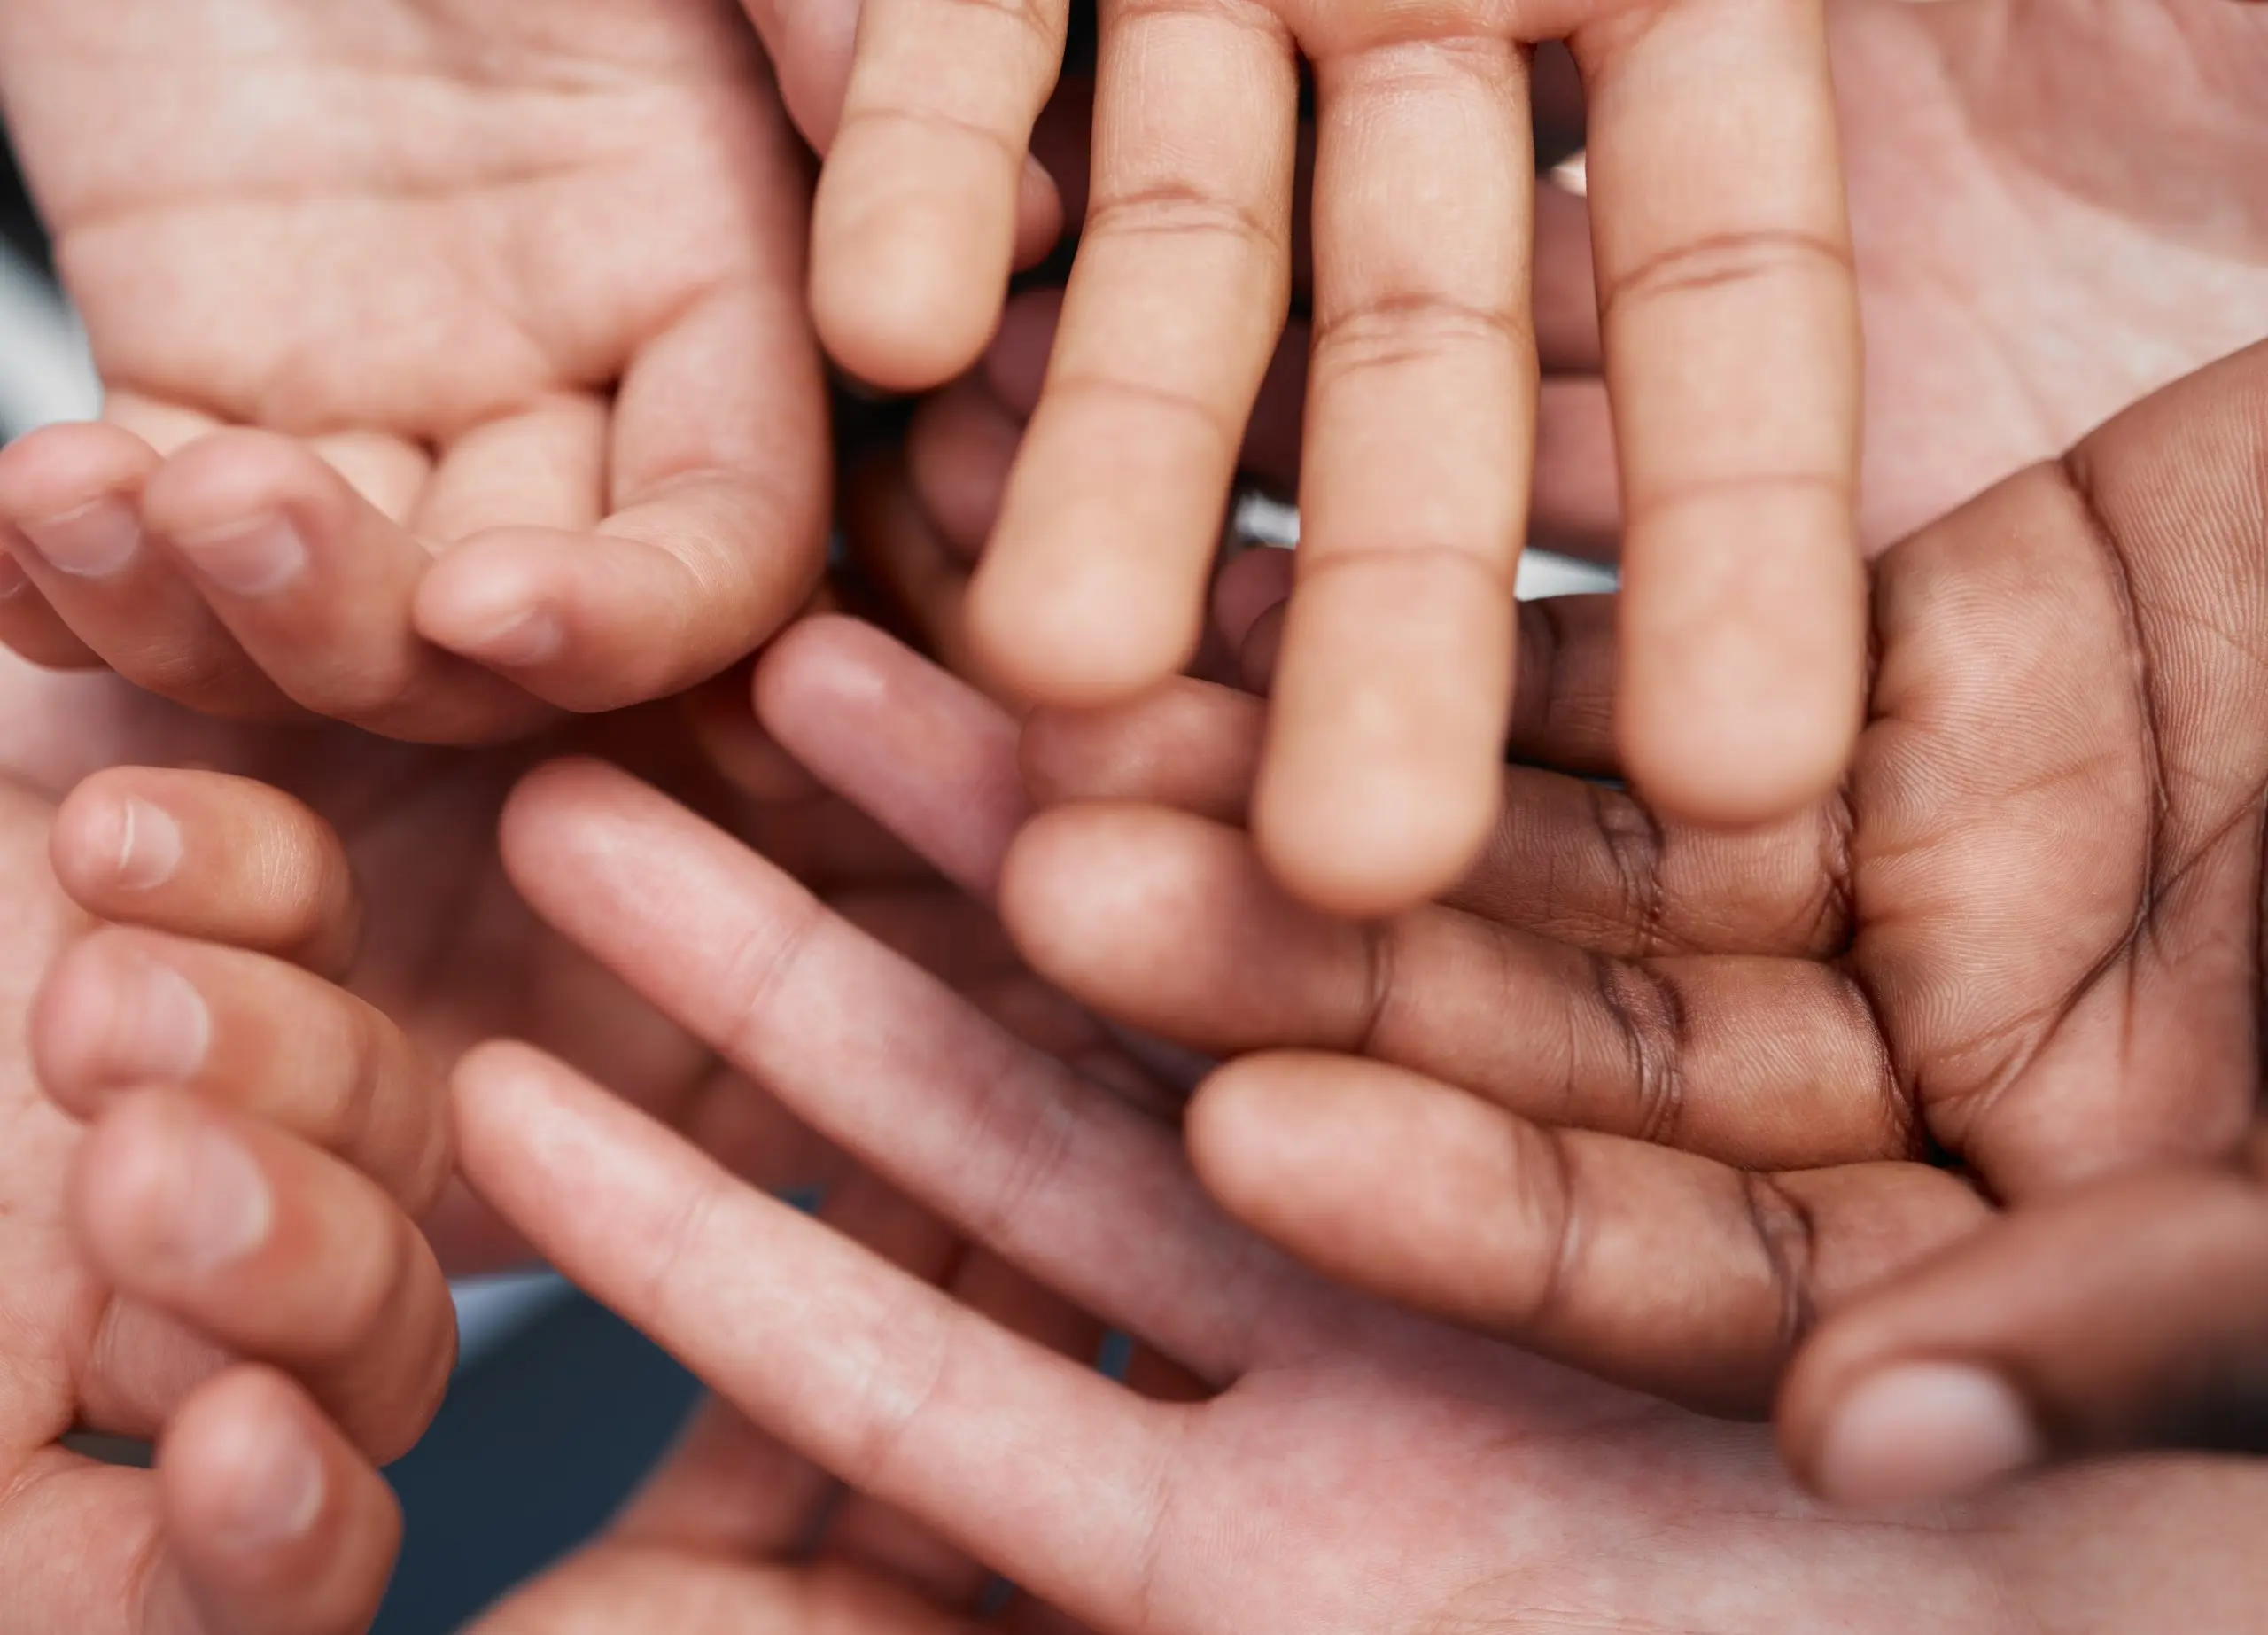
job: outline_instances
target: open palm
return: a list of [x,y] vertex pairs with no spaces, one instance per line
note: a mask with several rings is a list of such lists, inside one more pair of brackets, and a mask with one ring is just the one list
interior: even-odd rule
[[[620,775],[586,765],[553,769],[524,786],[507,820],[507,855],[542,910],[806,1117],[1043,1284],[1154,1345],[1217,1393],[1199,1403],[1149,1400],[1028,1343],[807,1218],[767,1200],[588,1082],[519,1046],[476,1051],[459,1072],[460,1141],[475,1184],[573,1277],[662,1340],[763,1429],[1092,1627],[1130,1634],[1620,1628],[1739,1631],[2097,1628],[2151,1615],[2122,1600],[2110,1572],[2134,1550],[2181,1549],[2185,1627],[2240,1628],[2256,1475],[2192,1465],[2067,1479],[1969,1511],[1869,1525],[1812,1507],[1779,1475],[1764,1437],[1577,1379],[1501,1344],[1433,1325],[1324,1284],[1219,1215],[1190,1174],[1177,1133],[1017,1039],[839,921],[764,862]],[[2183,1530],[2159,1541],[2131,1531],[2142,1518]],[[982,821],[939,817],[965,843]]]
[[[11,123],[109,393],[107,417],[165,457],[215,429],[253,428],[306,440],[281,445],[239,429],[199,450],[198,472],[167,480],[157,460],[119,444],[62,458],[84,490],[54,499],[17,553],[62,621],[99,658],[190,703],[250,702],[249,666],[301,704],[411,736],[480,737],[525,724],[535,696],[576,709],[637,702],[723,667],[790,614],[818,575],[827,485],[824,404],[801,308],[806,176],[751,28],[730,0],[521,6],[501,0],[383,0],[383,4],[33,0],[0,18],[0,69]],[[155,482],[197,496],[144,516],[141,490]],[[503,665],[509,687],[440,649]]]

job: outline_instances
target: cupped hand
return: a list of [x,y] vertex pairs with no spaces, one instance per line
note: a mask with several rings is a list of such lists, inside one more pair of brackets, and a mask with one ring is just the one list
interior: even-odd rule
[[397,736],[468,742],[526,730],[552,705],[596,711],[662,696],[724,668],[792,616],[820,573],[828,490],[826,406],[802,297],[808,177],[753,33],[728,0],[519,6],[504,0],[365,4],[31,0],[0,19],[0,79],[12,128],[106,385],[106,426],[58,428],[25,440],[0,462],[0,512],[11,527],[6,639],[43,662],[103,662],[166,696],[223,713],[276,713],[293,705]]
[[[1565,35],[1589,88],[1601,291],[1628,526],[1626,754],[1634,775],[1671,810],[1720,821],[1759,821],[1806,805],[1840,775],[1855,727],[1863,640],[1854,525],[1859,390],[1856,308],[1821,8],[1799,4],[1327,5],[1224,1],[1195,8],[1103,5],[1091,194],[1047,380],[969,600],[970,638],[994,674],[1043,702],[1118,700],[1177,671],[1197,648],[1208,564],[1240,441],[1287,313],[1301,63],[1317,84],[1314,324],[1301,496],[1306,535],[1255,822],[1270,862],[1301,895],[1346,912],[1397,908],[1448,884],[1470,862],[1495,814],[1494,764],[1515,636],[1510,586],[1527,512],[1538,359],[1530,319],[1528,45]],[[843,120],[819,187],[813,239],[815,312],[824,339],[851,371],[896,388],[936,385],[966,370],[991,339],[1006,282],[1017,181],[1035,121],[1058,74],[1066,8],[1060,1],[992,11],[899,0],[865,11]]]
[[[1151,1635],[1603,1627],[1729,1631],[2112,1629],[2172,1616],[2198,1629],[2242,1628],[2259,1573],[2247,1519],[2262,1497],[2257,1474],[2192,1463],[2069,1476],[1984,1505],[1878,1524],[1821,1511],[1787,1484],[1764,1436],[1581,1380],[1505,1346],[1330,1287],[1217,1212],[1189,1171],[1177,1133],[1014,1037],[843,923],[773,868],[645,789],[586,763],[547,770],[522,789],[506,821],[514,873],[546,912],[832,1137],[1039,1282],[1184,1366],[1213,1393],[1201,1402],[1149,1401],[1019,1337],[810,1219],[765,1199],[584,1079],[522,1046],[496,1046],[469,1055],[456,1079],[462,1159],[484,1193],[579,1281],[664,1343],[762,1429],[1092,1629]],[[951,687],[931,693],[910,769],[904,739],[843,740],[898,798],[930,799],[962,865],[980,872],[1007,831],[967,797],[989,787],[989,706]],[[799,638],[766,678],[810,721],[819,699],[900,689],[889,673],[843,665]],[[1427,1205],[1408,1180],[1369,1201],[1379,1227]],[[2128,1569],[2138,1552],[2182,1567],[2140,1582]],[[968,783],[948,780],[957,722]]]
[[[249,1151],[278,1156],[261,1135],[172,1098],[148,1095],[115,1109],[102,1133],[89,1135],[39,1094],[27,1037],[34,991],[53,959],[88,923],[59,887],[47,860],[51,807],[12,782],[0,786],[0,891],[9,907],[0,1037],[0,1274],[7,1320],[0,1325],[0,1577],[9,1585],[0,1628],[109,1635],[342,1635],[366,1626],[390,1570],[400,1525],[393,1498],[371,1466],[372,1450],[394,1446],[423,1420],[417,1380],[386,1404],[368,1393],[330,1398],[375,1410],[351,1439],[312,1392],[342,1383],[302,1357],[276,1363],[237,1359],[167,1306],[198,1279],[178,1264],[191,1238],[167,1234],[141,1245],[138,1284],[111,1283],[88,1249],[122,1242],[160,1216],[167,1155],[202,1150],[224,1172]],[[158,1439],[155,1470],[121,1468],[81,1455],[66,1440],[77,1429]],[[227,1303],[226,1268],[195,1292]],[[199,1134],[222,1145],[175,1144]]]

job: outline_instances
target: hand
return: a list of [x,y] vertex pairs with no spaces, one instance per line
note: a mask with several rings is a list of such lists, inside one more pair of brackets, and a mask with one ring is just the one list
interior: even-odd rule
[[[1896,0],[1837,0],[1828,11],[1867,343],[1862,540],[1877,551],[2026,465],[2054,456],[2102,421],[2160,387],[2268,334],[2268,141],[2255,112],[2268,97],[2268,17],[2233,0],[2171,0],[2140,7],[2036,6],[1996,0],[1928,6]],[[1588,220],[1581,200],[1550,189],[1537,199],[1537,322],[1546,373],[1538,477],[1540,536],[1578,544],[1610,544],[1619,523],[1612,440],[1593,297]]]
[[[1184,1364],[1216,1395],[1197,1404],[1148,1401],[1020,1339],[812,1221],[757,1195],[598,1088],[523,1047],[494,1046],[468,1056],[456,1079],[462,1158],[483,1191],[573,1278],[662,1340],[764,1429],[1093,1629],[1152,1635],[1606,1627],[1727,1631],[2114,1629],[2171,1616],[2194,1629],[2241,1628],[2255,1605],[2256,1473],[2190,1463],[2063,1477],[1983,1506],[1882,1524],[1821,1513],[1784,1483],[1762,1437],[1574,1378],[1502,1344],[1427,1323],[1324,1284],[1219,1215],[1196,1186],[1174,1132],[1006,1033],[835,918],[772,868],[627,779],[584,765],[543,772],[519,793],[507,819],[507,856],[541,908],[842,1143],[1045,1286]],[[973,814],[998,716],[948,686],[914,730],[864,745],[869,781],[928,791],[936,822],[973,868],[1007,836],[998,814]],[[866,712],[811,713],[876,675],[825,667],[825,644],[799,637],[773,657],[764,685],[824,732]],[[1371,1198],[1374,1222],[1424,1208],[1408,1187]],[[2179,1574],[2132,1575],[2135,1555],[2182,1563]]]
[[[755,1628],[858,1635],[933,1635],[967,1618],[1022,1635],[1075,1635],[1081,1627],[1029,1595],[1014,1594],[983,1565],[902,1512],[850,1490],[756,1427],[727,1403],[711,1402],[672,1455],[600,1540],[517,1593],[478,1625],[473,1635],[547,1635],[599,1627],[664,1628],[687,1635],[724,1635]],[[831,1187],[820,1215],[835,1230],[1056,1355],[1089,1366],[1106,1350],[1103,1327],[863,1172],[851,1172]],[[939,977],[1004,1028],[1037,1047],[1080,1062],[1131,1094],[1157,1094],[1138,1066],[1097,1046],[1094,1028],[1063,1004],[964,957],[938,970]],[[1151,1397],[1202,1395],[1187,1378],[1147,1348],[1133,1348],[1122,1377]]]
[[[8,1586],[0,1629],[128,1635],[164,1630],[190,1635],[312,1635],[364,1628],[382,1591],[399,1538],[399,1513],[372,1463],[416,1435],[439,1381],[431,1367],[453,1334],[439,1279],[416,1259],[408,1238],[380,1232],[332,1286],[342,1329],[366,1319],[391,1255],[402,1276],[384,1339],[394,1360],[424,1359],[400,1380],[356,1380],[326,1345],[309,1351],[264,1343],[258,1303],[243,1300],[248,1277],[304,1299],[291,1240],[277,1234],[239,1266],[193,1269],[191,1241],[160,1226],[168,1158],[203,1147],[222,1172],[253,1163],[280,1211],[269,1221],[312,1228],[306,1182],[321,1174],[338,1213],[321,1218],[320,1230],[354,1236],[386,1212],[371,1187],[333,1162],[222,1110],[159,1092],[118,1102],[89,1134],[38,1094],[26,1039],[33,988],[59,950],[87,926],[49,870],[49,806],[12,783],[0,785],[0,888],[11,930],[0,954],[0,1282],[8,1304],[0,1343],[0,1572]],[[66,1444],[74,1429],[159,1441],[154,1472],[99,1465]],[[190,937],[229,930],[201,921],[207,854],[198,853],[172,894],[173,923]],[[253,962],[215,946],[194,945],[215,963]],[[237,1356],[218,1350],[199,1328],[244,1342]],[[217,1211],[189,1218],[227,1226],[246,1218]],[[114,1284],[97,1268],[105,1262],[128,1273]]]
[[[345,727],[284,728],[221,723],[141,693],[113,676],[43,674],[0,653],[0,768],[58,795],[101,769],[122,764],[214,769],[271,784],[305,803],[336,831],[366,907],[342,984],[357,1000],[398,1023],[419,1059],[439,1074],[470,1044],[503,1030],[541,1039],[782,1187],[818,1183],[833,1172],[835,1158],[784,1116],[753,1116],[761,1102],[719,1071],[711,1053],[563,943],[527,910],[502,876],[495,848],[495,819],[513,779],[545,745],[575,744],[617,754],[711,812],[866,918],[859,895],[929,876],[901,847],[818,797],[806,778],[766,783],[765,748],[749,712],[744,680],[703,692],[684,706],[656,707],[548,735],[516,751],[453,751],[393,744]],[[453,1274],[518,1263],[525,1246],[454,1184],[424,1223]],[[140,1040],[124,1032],[114,1043],[88,1042],[70,1092],[87,1098],[140,1086],[180,1058],[144,1059]],[[214,1055],[188,1080],[191,1088],[226,1100],[243,1062]],[[315,1039],[316,1057],[286,1071],[325,1078],[338,1067]],[[756,790],[743,798],[720,783],[713,764]],[[951,943],[948,932],[900,910],[936,942]]]
[[1894,1489],[1920,1499],[1953,1496],[2046,1461],[2163,1446],[2268,1452],[2268,1145],[2257,1126],[2240,1154],[2225,1164],[2150,1167],[2029,1205],[1835,1312],[1798,1357],[1781,1396],[1782,1440],[1791,1463],[1821,1488]]
[[[2268,743],[2256,627],[2268,604],[2268,519],[2257,491],[2268,347],[2198,375],[1885,555],[1876,568],[1877,681],[1853,776],[1843,797],[1809,819],[1744,837],[1688,829],[1580,774],[1612,774],[1605,603],[1542,603],[1516,717],[1506,819],[1484,864],[1441,906],[1373,927],[1326,922],[1280,897],[1235,829],[1260,734],[1255,704],[1193,684],[1112,717],[1034,721],[1023,753],[1036,788],[1074,804],[1037,820],[1015,844],[998,887],[1006,922],[1038,973],[1121,1021],[1239,1058],[1213,1077],[1190,1112],[1198,1168],[1232,1210],[1332,1273],[1628,1382],[1724,1410],[1760,1409],[1807,1330],[1881,1278],[1974,1231],[1993,1203],[2016,1210],[2009,1242],[2042,1244],[2023,1211],[2073,1186],[2139,1164],[2230,1162],[2253,1125],[2262,991],[2253,954]],[[1808,1469],[1842,1498],[1957,1474],[1973,1443],[1904,1425]],[[1380,1227],[1376,1198],[1422,1174],[1438,1207]]]
[[[1478,3],[1409,9],[1224,0],[1191,11],[1104,6],[1091,197],[1049,378],[968,603],[971,640],[994,673],[1038,700],[1089,704],[1127,697],[1180,668],[1198,645],[1205,577],[1239,445],[1287,311],[1299,66],[1304,56],[1318,84],[1314,354],[1301,501],[1308,536],[1254,820],[1264,855],[1301,897],[1347,913],[1396,909],[1445,885],[1468,865],[1495,816],[1494,765],[1512,655],[1511,576],[1527,507],[1536,356],[1528,320],[1531,161],[1526,43],[1566,35],[1590,90],[1602,279],[1629,518],[1625,748],[1634,775],[1673,811],[1730,822],[1777,817],[1833,785],[1853,733],[1863,636],[1852,510],[1859,444],[1856,313],[1821,7],[1580,3],[1531,15]],[[1060,61],[1063,4],[985,13],[907,0],[866,12],[843,124],[820,184],[813,226],[814,310],[823,339],[851,372],[898,389],[939,385],[973,364],[992,334],[1006,281],[1019,165]]]
[[56,428],[0,458],[0,500],[14,580],[0,635],[43,662],[103,662],[167,697],[228,714],[274,714],[293,705],[405,738],[471,741],[526,730],[552,705],[597,711],[675,691],[742,657],[795,611],[820,573],[827,494],[825,400],[802,302],[807,180],[753,35],[727,0],[445,4],[28,0],[0,16],[0,76],[12,126],[108,388],[107,426]]

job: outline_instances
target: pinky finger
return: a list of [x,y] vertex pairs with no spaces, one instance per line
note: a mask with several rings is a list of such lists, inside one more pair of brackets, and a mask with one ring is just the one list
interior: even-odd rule
[[183,1594],[207,1629],[241,1635],[348,1635],[365,1630],[376,1614],[399,1549],[402,1524],[397,1502],[385,1483],[296,1385],[272,1369],[247,1365],[231,1369],[202,1386],[181,1408],[159,1444],[156,1468],[168,1534]]

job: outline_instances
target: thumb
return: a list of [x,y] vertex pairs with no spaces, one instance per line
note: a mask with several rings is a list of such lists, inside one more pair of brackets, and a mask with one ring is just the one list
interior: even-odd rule
[[1829,1499],[1871,1508],[1952,1497],[2036,1466],[2085,1455],[2156,1448],[2268,1452],[2268,1135],[2256,1135],[2248,1154],[2227,1167],[2181,1166],[2140,1172],[2023,1208],[1834,1315],[1803,1350],[1783,1388],[1778,1417],[1783,1447],[1798,1475]]

